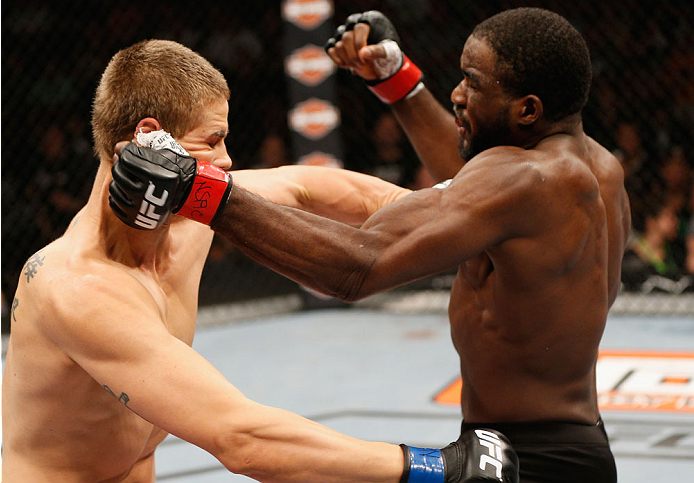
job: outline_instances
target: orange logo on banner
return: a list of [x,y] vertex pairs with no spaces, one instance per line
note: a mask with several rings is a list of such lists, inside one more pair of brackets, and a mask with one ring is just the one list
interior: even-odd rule
[[[597,364],[597,379],[598,401],[601,410],[637,411],[660,411],[694,413],[694,353],[639,352],[600,351]],[[459,378],[444,389],[433,398],[436,402],[443,405],[460,405],[461,399],[462,380]]]
[[310,44],[295,50],[287,58],[285,64],[285,69],[290,76],[300,82],[308,86],[315,86],[321,83],[335,71],[336,65],[325,52],[322,48]]
[[293,23],[304,30],[311,30],[316,28],[332,15],[333,11],[333,4],[332,0],[286,0],[282,5],[282,14],[284,19]]
[[339,111],[329,102],[315,98],[311,98],[299,104],[289,112],[289,124],[291,128],[308,138],[313,140],[317,140],[323,138],[339,124],[340,118]]
[[299,159],[297,163],[303,165],[320,166],[329,167],[342,168],[343,166],[342,162],[334,156],[330,154],[319,151],[315,151],[303,156]]

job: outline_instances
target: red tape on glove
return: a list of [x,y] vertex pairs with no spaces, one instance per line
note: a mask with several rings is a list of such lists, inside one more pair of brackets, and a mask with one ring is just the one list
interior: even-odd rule
[[214,218],[221,205],[225,205],[231,188],[230,177],[229,173],[209,163],[197,162],[196,173],[191,191],[178,213],[178,214],[204,224],[210,224]]
[[368,86],[371,91],[383,102],[391,104],[402,99],[413,90],[420,81],[422,77],[422,71],[406,56],[404,56],[402,67],[392,76],[384,81],[372,86]]

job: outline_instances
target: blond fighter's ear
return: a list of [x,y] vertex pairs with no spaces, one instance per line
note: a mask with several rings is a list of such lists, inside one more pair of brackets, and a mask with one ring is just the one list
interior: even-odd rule
[[147,117],[142,119],[138,122],[132,136],[131,142],[136,142],[136,138],[137,134],[142,132],[144,133],[161,130],[163,129],[161,125],[157,119],[152,117]]

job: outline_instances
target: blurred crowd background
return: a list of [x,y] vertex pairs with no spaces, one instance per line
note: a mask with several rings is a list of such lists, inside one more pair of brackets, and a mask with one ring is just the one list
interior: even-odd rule
[[[282,40],[285,28],[280,1],[115,2],[106,0],[73,0],[69,2],[26,1],[2,3],[2,282],[3,308],[11,301],[25,261],[31,254],[60,235],[87,198],[98,166],[91,145],[90,106],[100,75],[113,53],[144,38],[173,39],[201,53],[225,74],[231,89],[228,147],[236,169],[268,167],[294,163],[287,120],[288,99]],[[392,19],[401,37],[403,49],[425,74],[427,86],[446,107],[451,89],[460,81],[459,58],[465,40],[476,23],[502,10],[519,6],[542,6],[566,16],[585,36],[591,51],[595,76],[584,118],[585,131],[617,155],[624,167],[633,217],[633,236],[623,264],[623,290],[638,293],[684,293],[694,290],[694,193],[693,188],[694,120],[694,2],[683,0],[641,2],[484,0],[334,0],[334,27],[352,13],[379,8]],[[338,71],[336,80],[345,168],[370,173],[406,187],[419,188],[432,185],[393,116],[348,72]],[[256,264],[222,239],[216,239],[204,272],[200,299],[202,306],[300,291],[297,285]]]

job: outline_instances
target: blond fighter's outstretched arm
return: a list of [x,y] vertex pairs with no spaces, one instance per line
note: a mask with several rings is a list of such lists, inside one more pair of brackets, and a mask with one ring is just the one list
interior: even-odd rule
[[360,225],[375,212],[392,202],[409,194],[411,190],[400,187],[376,177],[343,169],[313,166],[290,165],[277,168],[231,171],[235,184],[272,202],[286,206],[297,208],[352,225]]
[[103,264],[93,264],[78,275],[53,273],[55,285],[61,284],[54,298],[55,315],[43,328],[47,335],[108,392],[115,396],[114,404],[122,404],[152,424],[210,452],[229,470],[263,481],[282,482],[397,482],[403,470],[403,451],[395,445],[362,441],[342,435],[326,427],[287,411],[262,405],[249,400],[197,352],[170,334],[153,298],[131,275]]

